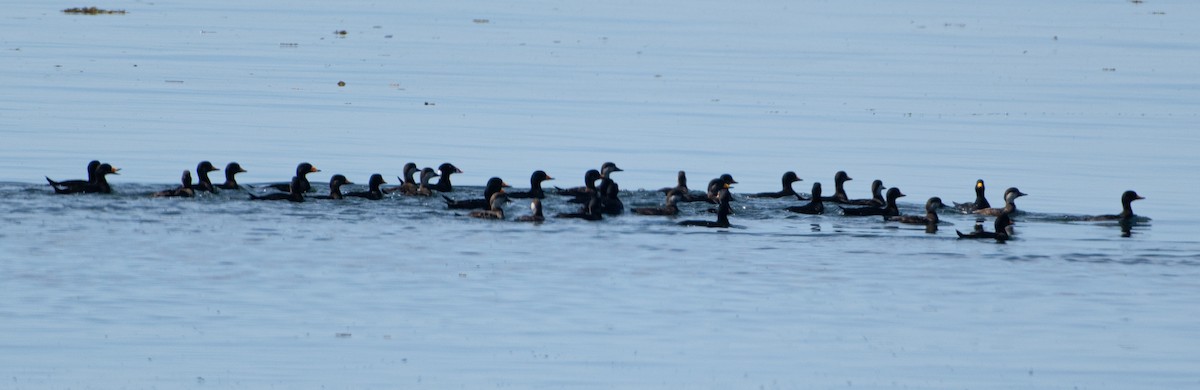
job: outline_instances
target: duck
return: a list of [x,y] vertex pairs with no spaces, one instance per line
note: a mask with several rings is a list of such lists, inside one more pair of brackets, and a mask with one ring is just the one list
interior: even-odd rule
[[290,192],[294,189],[298,189],[302,193],[307,192],[311,190],[311,186],[306,176],[307,174],[321,171],[308,162],[303,162],[298,164],[292,181],[288,183],[277,183],[268,185],[269,188],[275,189],[281,191]]
[[[47,176],[46,179],[50,185],[54,188],[57,193],[65,193],[82,192],[85,187],[95,183],[97,172],[97,170],[101,164],[101,162],[97,160],[91,160],[86,167],[88,180],[77,180],[54,181]],[[70,191],[68,192],[59,192],[62,191]]]
[[984,208],[973,211],[974,214],[978,214],[992,216],[997,216],[1001,214],[1014,214],[1018,212],[1015,205],[1015,199],[1019,197],[1029,195],[1020,191],[1015,187],[1009,187],[1004,194],[1005,206],[1001,208]]
[[791,212],[804,214],[817,215],[825,213],[822,198],[822,187],[819,182],[815,182],[812,187],[811,192],[811,199],[808,204],[801,206],[795,206],[787,207],[786,210]]
[[[564,189],[555,187],[557,194],[565,196],[575,197],[579,202],[587,203],[587,197],[596,190],[595,181],[603,179],[613,172],[622,171],[615,163],[609,162],[604,162],[599,170],[588,170],[585,174],[585,185],[581,187],[575,187]],[[592,176],[592,172],[596,172],[594,179],[588,179]]]
[[1134,221],[1139,217],[1133,213],[1131,206],[1133,201],[1146,199],[1132,190],[1128,190],[1123,193],[1121,197],[1122,207],[1122,212],[1114,215],[1102,215],[1087,217],[1086,221],[1119,221],[1123,223],[1128,223]]
[[601,173],[597,170],[592,169],[585,172],[584,181],[585,186],[566,189],[558,189],[558,194],[568,196],[575,197],[571,202],[587,204],[593,197],[598,197],[596,186],[595,182],[601,179]]
[[530,178],[530,190],[523,192],[506,192],[509,198],[522,199],[529,198],[542,199],[546,196],[542,187],[542,182],[549,180],[554,180],[554,178],[547,174],[545,171],[539,170],[533,172]]
[[685,194],[690,191],[687,186],[687,182],[686,171],[680,170],[677,174],[677,185],[673,187],[665,187],[658,190],[666,194],[672,191],[674,191],[680,194]]
[[486,210],[475,210],[470,212],[469,216],[482,219],[490,219],[503,220],[505,217],[503,205],[511,201],[503,189],[491,195],[489,199],[490,208]]
[[983,231],[982,227],[977,224],[974,232],[966,234],[956,230],[959,239],[995,239],[996,241],[1003,242],[1011,239],[1015,233],[1013,229],[1013,222],[1008,213],[1003,213],[998,216],[994,222],[994,232]]
[[450,180],[451,174],[460,174],[464,172],[452,164],[448,162],[442,164],[438,167],[439,175],[439,181],[430,188],[440,192],[453,192],[454,190]]
[[886,200],[883,194],[883,190],[886,189],[881,180],[876,179],[872,183],[871,189],[872,193],[872,198],[868,199],[859,199],[849,200],[846,204],[855,205],[879,207],[884,207],[886,204]]
[[404,175],[402,179],[401,176],[396,176],[396,180],[400,180],[400,184],[401,185],[384,192],[394,192],[399,191],[403,194],[411,194],[416,193],[416,189],[419,185],[416,181],[416,173],[421,172],[421,168],[416,168],[416,162],[410,162],[405,164],[403,169]]
[[369,180],[369,191],[360,191],[347,193],[345,196],[350,197],[355,197],[364,198],[370,200],[379,200],[383,198],[383,193],[380,187],[386,183],[382,175],[377,173],[371,176]]
[[420,183],[417,189],[411,194],[406,194],[404,195],[421,196],[431,196],[433,192],[433,187],[429,182],[432,178],[440,175],[434,169],[427,167],[422,170],[420,177]]
[[492,196],[497,193],[503,192],[503,188],[507,188],[511,186],[498,177],[492,177],[486,183],[484,191],[484,198],[480,199],[474,199],[456,200],[442,195],[449,209],[487,209],[491,204]]
[[220,170],[208,161],[202,161],[196,166],[197,183],[192,186],[195,191],[215,193],[218,192],[208,176],[209,172]]
[[800,200],[806,200],[800,194],[796,193],[792,186],[792,183],[802,181],[794,171],[789,171],[784,173],[781,179],[782,187],[782,191],[772,192],[765,192],[747,195],[750,197],[755,198],[780,198],[790,196],[794,196]]
[[681,198],[678,192],[672,191],[666,194],[665,201],[665,206],[661,207],[643,207],[633,208],[630,210],[633,214],[652,216],[673,216],[677,215],[679,211],[677,205]]
[[249,194],[251,200],[267,200],[271,201],[280,200],[285,200],[298,203],[305,201],[304,191],[302,190],[308,182],[301,174],[292,178],[288,193],[273,193],[260,196]]
[[542,204],[541,199],[537,198],[532,198],[530,207],[533,213],[530,215],[521,216],[515,219],[515,221],[522,222],[538,222],[536,223],[544,222],[543,208]]
[[233,190],[241,188],[236,180],[235,175],[239,173],[248,172],[241,167],[239,163],[235,162],[229,162],[225,169],[225,181],[223,184],[217,185],[217,188]]
[[107,163],[103,163],[96,166],[91,177],[91,182],[83,185],[64,185],[60,182],[55,182],[47,178],[56,194],[90,193],[100,193],[107,194],[112,193],[112,189],[105,177],[109,174],[118,174],[119,168],[116,168]]
[[194,192],[192,182],[192,176],[189,170],[184,170],[181,179],[182,186],[172,189],[160,191],[151,195],[154,197],[194,197]]
[[936,196],[928,199],[925,206],[926,216],[901,215],[885,217],[885,221],[892,221],[906,224],[935,225],[939,223],[939,219],[937,210],[945,206],[941,198]]
[[835,173],[835,192],[833,196],[825,197],[822,201],[826,201],[845,204],[850,202],[850,201],[844,189],[844,182],[854,180],[844,171],[839,171]]
[[602,171],[600,183],[597,187],[597,194],[600,198],[601,204],[601,212],[607,215],[618,215],[624,212],[624,207],[623,203],[619,197],[619,185],[608,176],[613,172],[621,170],[614,165],[610,168],[617,170],[610,170]]
[[677,223],[681,226],[688,226],[714,228],[727,228],[731,227],[728,217],[731,211],[730,202],[732,198],[729,189],[729,184],[721,184],[722,188],[718,190],[717,199],[718,208],[716,221],[700,220],[688,220]]
[[330,191],[329,195],[313,197],[319,199],[338,200],[345,199],[341,191],[341,186],[355,184],[350,181],[343,175],[339,174],[336,174],[331,177],[329,185]]
[[990,204],[986,198],[985,193],[985,183],[983,179],[977,179],[974,190],[976,195],[976,199],[972,202],[960,203],[954,202],[954,209],[964,213],[972,213],[977,210],[991,208]]
[[895,201],[900,197],[906,196],[896,186],[888,189],[886,198],[887,198],[886,206],[881,208],[877,207],[847,208],[842,208],[843,215],[848,216],[877,216],[881,215],[885,217],[895,216],[899,215],[898,207]]
[[706,188],[706,196],[703,198],[697,198],[687,197],[682,200],[686,202],[701,201],[706,201],[710,203],[720,203],[718,198],[720,190],[725,189],[733,184],[739,184],[730,174],[726,173],[717,178],[711,179]]

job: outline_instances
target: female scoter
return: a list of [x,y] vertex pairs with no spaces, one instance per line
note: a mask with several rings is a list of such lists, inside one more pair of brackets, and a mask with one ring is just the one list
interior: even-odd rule
[[715,228],[729,228],[731,225],[729,221],[728,216],[731,210],[730,203],[732,197],[730,193],[728,184],[723,184],[722,187],[718,192],[717,198],[718,208],[716,221],[698,220],[689,220],[678,223],[681,226],[693,226]]
[[492,204],[491,199],[495,193],[503,192],[503,188],[511,187],[501,179],[497,177],[492,177],[487,181],[484,191],[484,198],[480,199],[474,199],[456,200],[442,195],[449,209],[486,209]]
[[545,219],[543,213],[543,209],[542,205],[541,200],[537,198],[533,198],[531,202],[531,206],[532,214],[519,217],[515,219],[515,221],[522,222],[543,222]]
[[[97,160],[92,160],[87,166],[87,180],[69,180],[56,182],[48,177],[46,179],[56,192],[63,193],[82,192],[85,186],[95,183],[95,179],[97,174],[97,170],[101,164],[101,162]],[[69,192],[59,192],[62,191],[71,191]]]
[[789,171],[784,173],[781,179],[782,185],[782,190],[777,192],[766,192],[747,195],[750,197],[755,198],[779,198],[789,196],[794,196],[801,200],[806,200],[792,189],[792,183],[802,181],[794,171]]
[[678,214],[677,202],[680,202],[681,197],[676,191],[671,191],[667,193],[665,200],[665,206],[661,207],[645,207],[633,208],[629,211],[639,215],[662,216],[674,216]]
[[972,213],[993,216],[997,216],[1001,214],[1013,214],[1018,212],[1015,205],[1015,199],[1019,197],[1029,195],[1021,192],[1015,187],[1010,187],[1004,192],[1005,206],[1002,208],[989,208],[977,209]]
[[885,217],[885,221],[892,221],[906,224],[935,225],[939,223],[939,219],[937,210],[945,206],[939,197],[931,197],[927,202],[925,206],[926,216],[901,215]]
[[329,185],[330,189],[329,195],[319,196],[313,197],[317,199],[340,200],[345,198],[341,192],[341,186],[354,183],[350,182],[344,175],[336,174],[331,177]]
[[296,169],[296,175],[293,177],[292,182],[286,184],[278,183],[269,185],[269,187],[280,191],[292,191],[293,189],[297,189],[302,193],[307,192],[311,190],[311,186],[306,177],[307,174],[314,172],[319,172],[321,171],[308,162],[301,162]]
[[447,162],[440,165],[438,169],[440,173],[438,182],[431,187],[431,189],[441,192],[453,192],[453,187],[450,180],[451,174],[460,174],[464,172],[452,164]]
[[364,198],[370,200],[379,200],[383,198],[383,193],[380,187],[381,185],[386,184],[382,175],[377,173],[372,175],[369,180],[369,191],[360,191],[348,193],[344,196]]
[[530,182],[531,186],[529,191],[525,192],[505,192],[509,198],[518,198],[522,199],[527,198],[543,199],[545,196],[542,186],[542,181],[555,180],[545,172],[541,170],[537,170],[531,175]]
[[239,163],[235,162],[230,162],[225,169],[225,182],[217,186],[217,188],[234,190],[241,188],[236,181],[235,174],[247,172],[247,171],[241,167]]
[[192,182],[192,177],[190,171],[184,170],[181,179],[182,185],[179,187],[154,193],[152,197],[194,197],[194,192]]
[[852,180],[845,171],[838,171],[835,175],[835,191],[834,196],[826,197],[822,200],[838,203],[846,204],[850,202],[850,201],[844,189],[844,182]]
[[975,184],[975,190],[976,197],[973,202],[961,203],[955,202],[954,209],[964,213],[971,213],[977,210],[991,208],[991,206],[985,196],[985,185],[983,179],[978,179]]
[[975,232],[965,234],[957,230],[955,231],[960,239],[994,239],[998,241],[1003,242],[1009,239],[1014,235],[1013,222],[1008,213],[1003,213],[998,216],[994,223],[994,232],[987,232],[978,227]]
[[84,185],[78,185],[62,186],[61,183],[57,183],[47,178],[57,194],[90,193],[102,193],[107,194],[112,192],[112,188],[107,181],[106,175],[111,174],[118,174],[119,168],[115,168],[107,163],[103,163],[95,167],[92,177],[92,182]]
[[689,192],[687,185],[687,179],[685,171],[681,170],[677,172],[677,185],[673,187],[665,187],[658,190],[666,194],[672,191],[682,194]]
[[824,210],[822,198],[822,187],[819,182],[815,182],[812,187],[811,192],[811,198],[810,203],[802,206],[797,206],[787,207],[786,210],[791,212],[814,215],[823,214]]
[[196,171],[198,182],[192,186],[195,191],[213,193],[217,192],[213,184],[208,176],[209,172],[220,170],[208,161],[202,161],[196,166]]
[[253,194],[249,194],[251,200],[287,200],[293,202],[305,202],[304,191],[300,190],[309,182],[299,175],[292,178],[289,192],[285,193],[273,193],[261,196],[257,196]]
[[416,164],[412,162],[404,164],[403,171],[403,178],[397,177],[400,181],[400,185],[394,188],[384,190],[385,193],[389,193],[398,191],[402,194],[407,195],[413,195],[418,188],[418,184],[415,178],[415,174],[420,171]]
[[433,192],[432,186],[429,182],[431,178],[439,176],[437,172],[431,168],[427,167],[422,170],[420,177],[420,183],[417,189],[411,194],[404,193],[405,195],[420,196],[431,196]]
[[496,219],[501,220],[505,218],[503,207],[504,204],[510,202],[510,199],[503,190],[501,190],[491,195],[489,203],[491,207],[487,210],[475,210],[470,212],[469,216],[476,218],[487,219]]
[[1133,222],[1139,217],[1133,213],[1131,206],[1132,202],[1136,200],[1146,199],[1138,194],[1134,191],[1130,190],[1123,193],[1121,199],[1123,210],[1120,214],[1112,215],[1102,215],[1087,217],[1086,221],[1120,221],[1124,223]]
[[868,199],[858,199],[850,200],[845,203],[852,205],[857,205],[879,207],[884,207],[887,203],[882,191],[885,188],[882,181],[877,179],[872,182],[872,198]]
[[872,207],[852,208],[848,209],[842,208],[843,215],[848,216],[882,216],[887,217],[900,215],[895,201],[900,197],[907,196],[895,187],[891,187],[887,193],[887,199],[885,207]]

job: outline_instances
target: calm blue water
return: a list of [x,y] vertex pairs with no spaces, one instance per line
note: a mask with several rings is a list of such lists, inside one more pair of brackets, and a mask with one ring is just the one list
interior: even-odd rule
[[[0,388],[946,388],[1190,388],[1199,386],[1200,216],[1192,201],[1198,169],[1200,78],[1200,5],[1182,1],[968,4],[946,1],[838,3],[813,2],[499,3],[403,4],[298,1],[283,7],[225,1],[96,4],[130,11],[125,15],[62,15],[57,4],[6,4],[0,30],[3,93],[0,99]],[[393,181],[408,160],[429,167],[448,160],[463,168],[454,197],[475,197],[491,175],[523,188],[531,170],[546,169],[561,187],[580,185],[583,171],[615,160],[626,205],[655,205],[682,168],[695,189],[723,172],[737,177],[736,193],[776,190],[783,171],[800,173],[802,193],[818,180],[831,192],[833,172],[847,170],[851,197],[866,197],[871,179],[903,189],[902,212],[916,215],[927,197],[969,202],[974,179],[986,179],[994,205],[1005,187],[1020,186],[1018,239],[1006,244],[955,240],[953,230],[971,230],[975,218],[946,212],[938,234],[875,219],[790,215],[779,210],[797,201],[737,199],[732,230],[675,227],[678,219],[711,219],[707,205],[689,204],[677,220],[626,215],[597,223],[555,220],[539,225],[472,220],[434,200],[392,197],[376,202],[258,203],[233,190],[194,199],[151,199],[147,194],[174,186],[180,172],[203,160],[242,163],[244,184],[287,180],[298,161],[311,161],[323,171],[309,176],[317,188],[338,172],[361,184],[377,171]],[[122,167],[111,196],[55,196],[41,178],[78,179],[91,158]],[[1064,216],[1117,213],[1122,190],[1143,194],[1134,211],[1151,219],[1123,238],[1116,223],[1066,222]],[[574,207],[551,196],[547,214]],[[508,215],[528,214],[527,202],[513,202]]]

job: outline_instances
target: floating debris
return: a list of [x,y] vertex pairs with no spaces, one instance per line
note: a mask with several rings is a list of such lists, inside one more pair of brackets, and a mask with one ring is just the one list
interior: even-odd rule
[[335,337],[340,338],[348,338],[352,337],[351,333],[335,333]]
[[280,43],[280,47],[293,48],[299,47],[298,46],[299,44],[297,43]]
[[78,7],[74,8],[69,8],[62,11],[63,13],[74,14],[94,15],[107,14],[126,14],[126,10],[108,10],[102,9],[95,7]]
[[490,23],[490,20],[488,19],[480,19],[476,18],[478,19],[473,19],[473,23],[480,24],[486,24]]
[[1116,70],[1116,68],[1102,68],[1102,71],[1105,72],[1115,72]]
[[334,33],[335,35],[344,36],[348,34],[349,33],[345,30],[336,30]]
[[336,84],[340,87],[344,87],[346,84],[344,81],[340,81]]

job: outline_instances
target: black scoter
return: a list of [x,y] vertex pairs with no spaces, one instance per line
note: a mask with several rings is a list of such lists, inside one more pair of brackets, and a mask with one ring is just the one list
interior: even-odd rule
[[842,209],[843,215],[850,216],[882,216],[887,217],[900,215],[895,201],[900,197],[906,196],[896,186],[888,189],[886,198],[887,198],[885,207],[869,207]]
[[369,180],[369,191],[363,191],[351,192],[344,195],[348,197],[355,197],[364,198],[370,200],[379,200],[383,198],[383,193],[381,189],[381,185],[386,184],[382,175],[377,173],[372,175]]
[[[58,192],[59,190],[77,192],[82,192],[84,187],[90,184],[94,184],[97,174],[97,170],[101,164],[101,162],[97,160],[93,160],[87,164],[87,175],[88,179],[84,180],[75,180],[55,181],[46,176],[46,179],[53,188]],[[61,193],[69,193],[71,192],[59,192]]]
[[1021,192],[1015,187],[1009,187],[1004,194],[1005,206],[1001,208],[989,208],[977,209],[972,213],[993,216],[997,216],[1001,214],[1016,214],[1018,211],[1015,205],[1015,199],[1019,197],[1029,195]]
[[485,185],[484,194],[484,198],[478,199],[472,199],[456,200],[442,195],[449,209],[486,209],[490,207],[493,195],[500,192],[503,192],[503,188],[511,187],[501,179],[497,177],[491,177]]
[[330,191],[329,195],[317,196],[313,198],[320,199],[338,200],[345,199],[341,191],[341,186],[355,183],[349,181],[344,175],[336,174],[331,177],[329,185]]
[[217,188],[234,190],[233,189],[241,189],[236,180],[235,175],[239,173],[248,172],[241,167],[239,163],[235,162],[229,162],[225,169],[225,182],[217,186]]
[[791,212],[805,214],[816,215],[825,213],[822,198],[822,187],[819,182],[815,182],[812,187],[811,192],[811,199],[808,204],[801,206],[797,206],[787,207],[786,210]]
[[975,184],[975,190],[976,197],[973,202],[959,203],[955,202],[954,209],[964,213],[971,213],[977,210],[991,208],[990,204],[986,198],[985,193],[985,185],[984,180],[978,179]]
[[545,172],[541,170],[537,170],[531,175],[530,182],[531,187],[529,191],[514,192],[506,191],[506,193],[509,198],[520,199],[529,198],[542,199],[546,196],[542,187],[542,182],[549,180],[554,180],[554,178],[550,176]]
[[192,183],[192,176],[189,170],[184,170],[181,179],[181,186],[173,189],[165,190],[154,193],[152,196],[157,197],[194,197],[194,191]]
[[802,181],[795,172],[789,171],[784,173],[781,179],[782,189],[776,192],[765,192],[747,195],[750,197],[755,198],[778,198],[790,196],[794,196],[801,200],[806,200],[796,192],[792,187],[792,183]]

